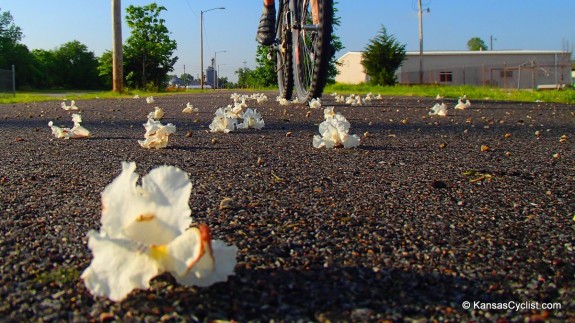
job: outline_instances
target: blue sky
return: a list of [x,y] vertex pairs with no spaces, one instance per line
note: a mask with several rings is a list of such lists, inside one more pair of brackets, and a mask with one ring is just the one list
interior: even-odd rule
[[[574,20],[575,0],[423,0],[424,7],[431,10],[423,16],[424,50],[465,50],[467,41],[473,37],[481,37],[489,47],[491,35],[494,39],[493,44],[494,50],[526,49],[535,50],[565,50],[572,51],[575,44],[575,25]],[[215,52],[226,51],[216,55],[221,75],[236,81],[235,71],[244,65],[252,69],[255,65],[255,33],[261,12],[261,0],[158,0],[157,3],[168,8],[162,16],[178,45],[176,54],[179,58],[174,73],[180,75],[184,69],[194,76],[199,75],[200,59],[200,11],[224,6],[226,10],[216,10],[204,13],[204,67],[209,63]],[[112,47],[111,0],[6,0],[0,4],[1,11],[10,11],[16,25],[21,26],[24,36],[22,41],[30,49],[53,49],[69,41],[77,40],[84,44],[98,56]],[[382,25],[411,51],[419,50],[417,7],[417,0],[339,0],[338,6],[341,25],[335,32],[341,39],[346,49],[336,55],[341,56],[347,51],[361,51],[377,33]],[[153,0],[122,0],[122,9],[130,5],[144,6]],[[124,23],[123,32],[124,41],[129,37],[129,29]]]

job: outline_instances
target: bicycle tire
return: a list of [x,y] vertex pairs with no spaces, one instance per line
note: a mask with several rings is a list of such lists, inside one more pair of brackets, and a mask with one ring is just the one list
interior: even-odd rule
[[288,19],[290,19],[288,5],[281,2],[280,3],[276,25],[276,42],[275,47],[276,55],[275,68],[277,73],[277,77],[279,92],[279,97],[290,100],[293,94],[294,81],[292,63],[292,35]]
[[331,54],[330,48],[331,42],[333,11],[333,4],[332,0],[317,0],[318,6],[318,14],[319,22],[316,26],[312,24],[312,20],[309,0],[292,0],[295,11],[295,25],[292,32],[293,50],[293,69],[294,85],[297,97],[300,102],[307,102],[312,99],[321,97],[326,82]]

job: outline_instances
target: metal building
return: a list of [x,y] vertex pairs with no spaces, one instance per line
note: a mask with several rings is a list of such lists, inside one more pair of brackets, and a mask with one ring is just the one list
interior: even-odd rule
[[[513,88],[528,89],[561,87],[571,84],[571,52],[561,51],[508,50],[510,51],[429,51],[423,53],[423,79],[425,84],[460,85],[493,86],[504,88]],[[349,52],[337,60],[343,65],[337,68],[341,71],[335,81],[343,83],[357,84],[368,80],[361,65],[361,52]],[[397,79],[400,84],[419,84],[419,52],[407,52],[405,60],[400,68],[396,71]]]

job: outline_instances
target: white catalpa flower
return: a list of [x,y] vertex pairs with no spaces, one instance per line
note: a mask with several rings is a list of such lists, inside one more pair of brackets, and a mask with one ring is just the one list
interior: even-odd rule
[[243,129],[254,128],[259,130],[263,128],[265,125],[265,123],[260,113],[259,113],[254,109],[248,108],[243,115],[243,122],[238,124],[237,127],[239,129]]
[[169,136],[175,132],[176,128],[173,124],[169,123],[166,125],[164,125],[159,121],[149,118],[146,124],[142,125],[145,127],[146,131],[144,137],[146,138],[143,140],[139,140],[138,142],[143,148],[152,149],[150,148],[159,149],[164,148],[168,145]]
[[327,121],[327,119],[334,118],[336,116],[336,112],[334,110],[334,106],[329,106],[331,107],[326,107],[324,110],[324,117]]
[[215,112],[215,116],[212,122],[209,126],[211,132],[216,133],[214,132],[219,132],[228,133],[235,130],[235,127],[237,123],[237,119],[228,117],[225,108],[217,108],[219,109]]
[[471,105],[470,101],[464,96],[458,100],[458,103],[455,107],[455,109],[459,110],[463,110],[470,107]]
[[147,117],[150,119],[159,120],[163,118],[165,114],[162,108],[160,107],[155,107],[153,112],[150,112]]
[[310,108],[313,109],[317,109],[321,108],[321,99],[319,98],[314,99],[310,100],[309,105]]
[[341,114],[338,114],[327,119],[319,125],[319,131],[322,136],[315,135],[313,139],[313,146],[316,148],[352,148],[358,146],[360,143],[360,138],[356,135],[348,135],[350,124]]
[[291,104],[289,103],[291,102],[287,99],[283,98],[281,98],[278,96],[276,100],[276,101],[280,103],[279,104],[283,106]]
[[194,108],[193,105],[192,105],[188,102],[186,106],[187,107],[182,110],[183,113],[189,113],[198,112],[198,108]]
[[431,115],[446,116],[447,114],[447,106],[443,103],[437,103],[430,109],[433,110],[429,112],[429,115]]
[[138,99],[141,97],[137,94],[135,95],[134,95],[133,99]]
[[146,98],[146,102],[149,104],[153,104],[155,101],[154,97],[152,96],[150,96]]
[[62,102],[61,105],[62,109],[63,109],[67,111],[72,111],[79,110],[79,109],[76,105],[74,100],[73,99],[68,107],[65,102]]
[[232,107],[232,105],[228,105],[224,110],[226,114],[227,117],[230,118],[234,119],[243,118],[243,108],[247,106],[248,105],[243,104],[241,104],[246,102],[243,99],[241,103],[240,103],[236,103],[236,105]]
[[261,93],[257,95],[256,95],[255,99],[258,104],[260,104],[264,102],[267,102],[268,100],[268,98],[265,94]]
[[81,125],[82,120],[80,114],[72,114],[72,120],[74,124],[72,128],[62,128],[54,125],[50,120],[48,124],[51,129],[54,136],[59,139],[71,139],[86,138],[91,136],[90,131],[85,128]]
[[141,179],[141,186],[137,184],[139,176],[134,172],[137,164],[124,162],[122,173],[107,186],[101,196],[102,203],[101,232],[88,231],[88,246],[94,255],[89,267],[85,269],[81,276],[90,292],[97,296],[104,296],[114,301],[122,301],[133,289],[146,289],[150,287],[150,280],[165,272],[171,273],[179,283],[188,286],[207,286],[217,282],[226,281],[228,276],[233,274],[236,261],[237,247],[227,246],[221,241],[211,239],[209,228],[205,225],[189,228],[192,221],[188,204],[192,186],[187,174],[178,168],[169,166],[159,166]]

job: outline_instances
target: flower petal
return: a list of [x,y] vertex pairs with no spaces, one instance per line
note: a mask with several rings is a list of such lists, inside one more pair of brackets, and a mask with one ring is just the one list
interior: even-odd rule
[[174,167],[161,166],[153,170],[142,179],[143,186],[136,185],[139,176],[135,173],[136,163],[123,163],[123,172],[108,185],[102,194],[102,231],[114,238],[127,238],[148,244],[161,245],[169,243],[185,230],[191,222],[191,211],[188,205],[188,201],[191,191],[191,184],[186,173]]
[[155,261],[145,253],[141,252],[138,244],[127,240],[113,239],[109,238],[92,230],[88,234],[89,239],[88,246],[92,251],[94,257],[89,267],[82,273],[81,277],[84,281],[85,285],[92,294],[99,296],[105,296],[114,301],[121,301],[134,289],[148,289],[150,280],[162,272],[158,262]]
[[177,228],[181,232],[187,229],[191,223],[191,210],[189,206],[189,199],[191,194],[192,186],[187,173],[176,167],[163,165],[154,169],[142,178],[142,187],[144,191],[148,192],[150,198],[159,206],[157,214],[160,220],[169,225]]
[[205,226],[201,226],[197,229],[200,231],[203,253],[199,259],[193,263],[188,265],[189,267],[187,274],[183,276],[174,273],[175,278],[180,284],[188,286],[194,286],[205,287],[218,282],[223,282],[227,280],[227,277],[234,274],[234,268],[236,264],[237,247],[227,245],[221,241],[217,240],[211,240],[209,229]]

